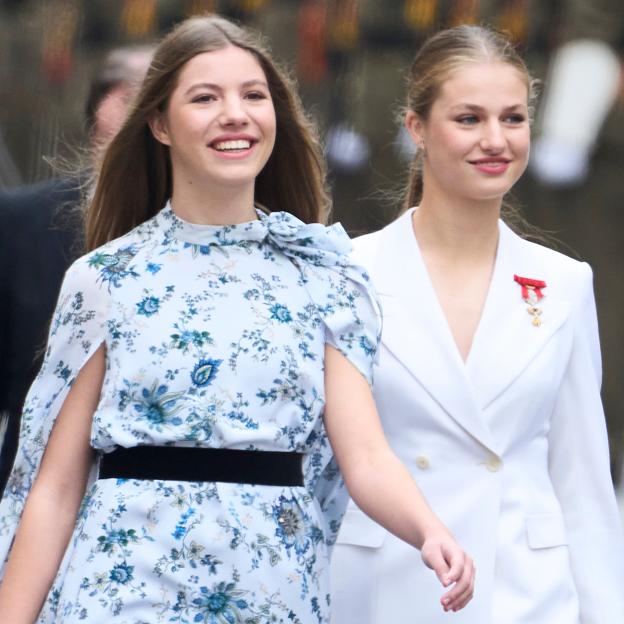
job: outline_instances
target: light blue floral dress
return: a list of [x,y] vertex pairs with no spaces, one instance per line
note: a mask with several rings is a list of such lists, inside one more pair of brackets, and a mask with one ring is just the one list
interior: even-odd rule
[[328,342],[344,353],[369,381],[380,332],[378,308],[364,272],[348,260],[350,241],[340,226],[306,225],[288,213],[258,213],[257,221],[229,226],[199,226],[181,221],[168,204],[159,214],[126,235],[79,259],[68,271],[52,323],[44,365],[29,394],[23,417],[21,442],[15,466],[0,507],[0,554],[4,560],[56,415],[77,372],[103,341],[107,348],[107,366],[100,401],[93,418],[91,445],[100,452],[139,445],[175,445],[304,452],[304,487],[116,479],[94,480],[87,490],[72,539],[38,622],[138,623],[195,622],[218,624],[283,622],[304,624],[329,622],[328,556],[343,513],[345,495],[322,424],[324,402],[323,347]]

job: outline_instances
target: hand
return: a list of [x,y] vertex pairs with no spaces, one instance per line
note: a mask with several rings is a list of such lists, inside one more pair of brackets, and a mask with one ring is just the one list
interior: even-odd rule
[[421,550],[421,555],[425,564],[435,572],[444,587],[452,588],[441,597],[441,603],[445,611],[457,611],[463,608],[472,599],[474,590],[475,567],[472,560],[459,546],[452,536],[446,531],[438,530],[425,537]]

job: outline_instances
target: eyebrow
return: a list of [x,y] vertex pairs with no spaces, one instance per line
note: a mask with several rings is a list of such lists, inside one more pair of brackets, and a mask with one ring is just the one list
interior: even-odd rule
[[[221,86],[215,83],[201,82],[202,83],[197,83],[188,88],[184,95],[187,95],[195,90],[203,88],[217,91],[221,91],[223,90]],[[242,88],[246,88],[254,86],[260,86],[264,87],[268,89],[268,85],[265,81],[257,79],[253,79],[244,82],[239,86]]]
[[[451,107],[452,111],[460,109],[467,109],[472,111],[481,112],[485,110],[484,108],[480,106],[475,104],[466,103],[462,103]],[[524,109],[527,105],[520,103],[507,106],[503,109],[506,112],[518,109]]]

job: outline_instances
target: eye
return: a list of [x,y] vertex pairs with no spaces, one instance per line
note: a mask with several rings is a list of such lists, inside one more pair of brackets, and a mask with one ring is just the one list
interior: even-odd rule
[[204,94],[199,94],[194,97],[193,96],[192,102],[195,103],[208,103],[216,100],[216,97],[212,94],[206,93],[202,93]]
[[268,95],[262,91],[256,90],[245,93],[245,98],[250,100],[257,101],[264,100],[268,99]]
[[472,125],[477,124],[479,120],[477,116],[473,114],[466,114],[458,117],[456,119],[457,122],[463,125]]
[[525,115],[524,115],[520,113],[513,113],[504,117],[503,121],[507,123],[514,124],[522,124],[526,119]]

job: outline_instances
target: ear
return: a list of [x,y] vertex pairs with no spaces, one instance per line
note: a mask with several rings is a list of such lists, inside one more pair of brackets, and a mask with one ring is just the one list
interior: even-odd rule
[[416,146],[420,147],[424,142],[424,124],[418,115],[413,110],[408,110],[405,115],[405,126]]
[[165,114],[162,112],[156,112],[149,120],[149,127],[155,139],[165,145],[170,145],[171,143],[169,136]]

